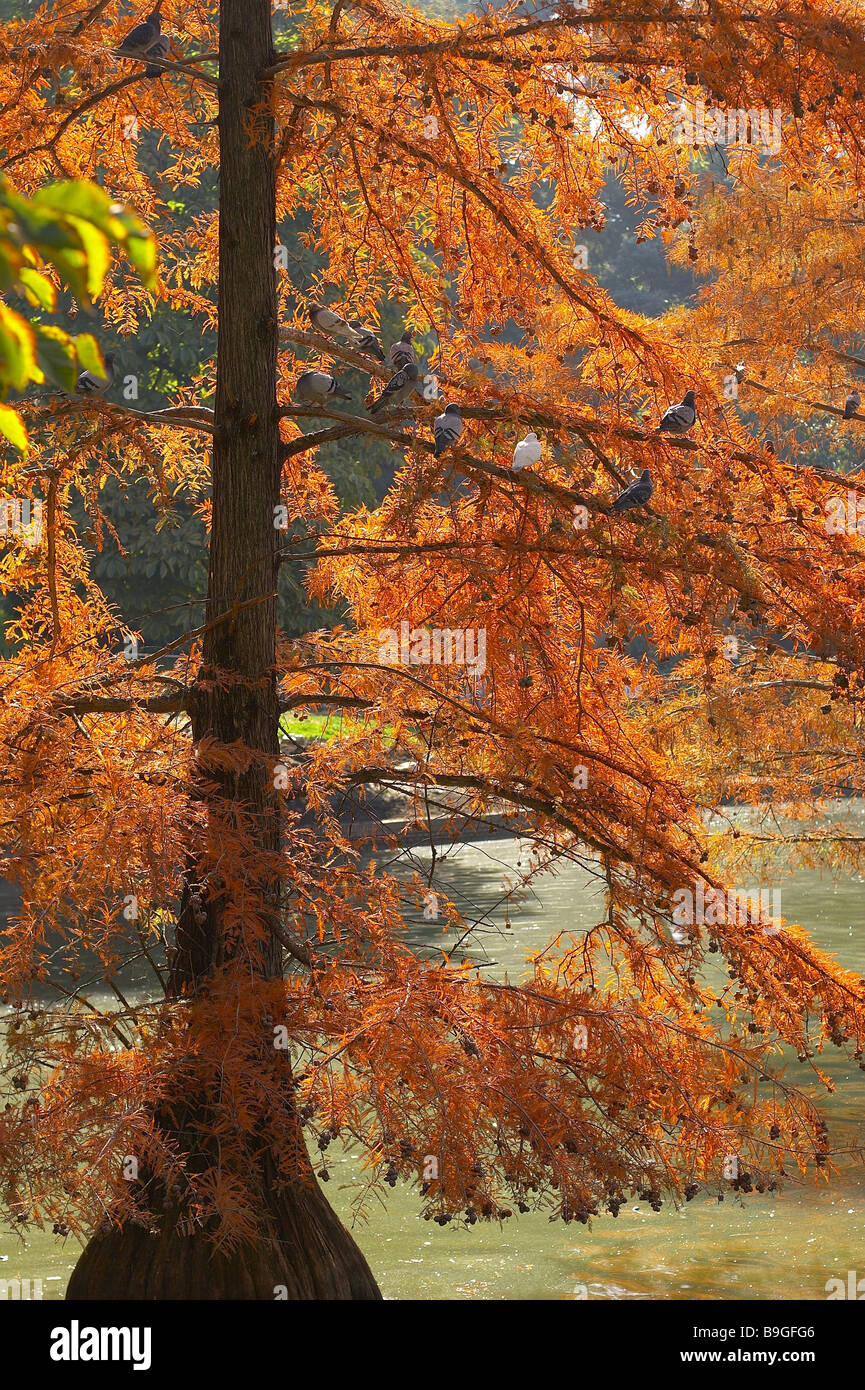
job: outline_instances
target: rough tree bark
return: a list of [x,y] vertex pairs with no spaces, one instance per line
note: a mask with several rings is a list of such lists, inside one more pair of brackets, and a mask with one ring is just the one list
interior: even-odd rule
[[[209,629],[190,711],[195,742],[241,743],[278,759],[278,696],[275,663],[277,562],[273,510],[279,499],[280,473],[276,390],[278,307],[274,261],[276,186],[272,121],[266,114],[267,88],[259,75],[274,61],[269,0],[221,0],[219,55],[220,210],[218,371],[213,462],[213,504],[207,618],[212,622],[239,605],[237,614]],[[225,1255],[216,1253],[206,1233],[181,1234],[176,1225],[184,1213],[165,1196],[158,1203],[158,1232],[126,1222],[96,1232],[77,1263],[67,1291],[68,1299],[172,1299],[273,1298],[281,1285],[290,1299],[375,1299],[381,1296],[362,1254],[325,1199],[309,1163],[298,1119],[290,1147],[296,1156],[296,1181],[276,1187],[276,1154],[251,1153],[249,1181],[260,1217],[258,1239]],[[224,931],[218,887],[196,878],[199,857],[193,844],[177,928],[169,990],[176,996],[200,997],[212,975],[230,961],[233,937]],[[262,854],[280,850],[280,805],[264,758],[237,773],[206,762],[206,754],[198,760],[203,798],[220,817],[242,805]],[[214,1158],[201,1142],[207,1104],[189,1096],[184,1113],[163,1123],[192,1166]],[[264,978],[281,970],[281,947],[273,937],[262,948],[254,966]],[[265,911],[278,914],[280,885],[276,874],[264,886]],[[234,684],[214,681],[215,673],[239,678]]]

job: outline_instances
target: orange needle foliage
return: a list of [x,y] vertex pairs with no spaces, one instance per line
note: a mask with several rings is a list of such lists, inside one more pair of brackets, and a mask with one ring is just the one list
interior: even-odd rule
[[[80,492],[99,530],[101,479],[146,476],[159,503],[182,487],[206,509],[215,365],[151,417],[105,402],[27,406],[28,427],[52,491],[51,548],[5,551],[2,585],[23,598],[2,678],[4,871],[21,885],[24,907],[1,941],[11,1075],[25,1078],[0,1119],[0,1200],[8,1217],[91,1229],[105,1211],[147,1219],[148,1186],[123,1180],[126,1153],[228,1243],[254,1237],[258,1213],[247,1179],[249,1149],[274,1151],[287,1181],[302,1169],[295,1116],[318,1138],[360,1141],[371,1181],[416,1180],[428,1216],[501,1216],[539,1203],[581,1222],[637,1192],[655,1203],[712,1185],[769,1186],[789,1166],[825,1167],[830,1153],[815,1099],[784,1080],[781,1043],[812,1059],[830,1042],[862,1056],[864,984],[815,947],[804,924],[769,931],[753,914],[696,928],[684,950],[670,936],[673,894],[752,866],[766,838],[711,839],[700,813],[729,795],[761,806],[862,789],[865,544],[860,534],[826,530],[826,502],[845,488],[830,469],[837,412],[853,382],[863,311],[865,5],[838,1],[689,5],[644,0],[631,14],[603,0],[528,18],[517,4],[447,24],[386,0],[297,6],[290,48],[274,59],[249,141],[276,122],[277,227],[304,217],[326,270],[312,295],[367,323],[390,296],[429,344],[440,396],[383,418],[291,403],[292,383],[305,367],[362,365],[378,390],[388,370],[309,327],[288,272],[279,281],[282,502],[304,537],[276,545],[281,562],[306,566],[312,596],[348,609],[343,627],[276,645],[283,709],[347,711],[344,735],[281,771],[260,740],[193,739],[181,714],[199,689],[229,701],[243,684],[232,669],[198,671],[201,629],[171,651],[128,663],[119,650],[117,619],[95,587],[69,509]],[[25,192],[54,177],[95,177],[159,233],[162,299],[210,324],[219,269],[215,217],[182,236],[171,229],[170,192],[218,163],[215,5],[165,0],[162,26],[181,36],[181,64],[156,81],[111,54],[125,27],[105,6],[59,1],[47,15],[7,26],[0,40],[0,164]],[[460,948],[428,957],[408,949],[404,923],[425,890],[359,855],[336,811],[345,792],[374,783],[412,788],[421,818],[446,791],[470,822],[508,813],[546,868],[585,863],[604,888],[604,908],[591,932],[559,935],[516,980],[492,982],[471,964],[471,924],[446,905]],[[604,225],[603,180],[612,169],[672,251],[708,277],[696,301],[655,321],[625,311],[574,258],[586,230]],[[722,185],[673,133],[680,104],[700,98],[715,107],[780,110],[784,141],[770,161],[739,148]],[[316,457],[319,438],[392,438],[401,466],[383,506],[345,516]],[[401,626],[485,632],[487,668],[477,683],[459,665],[388,665],[380,634]],[[180,896],[198,921],[218,922],[222,948],[205,985],[171,987],[173,931]],[[276,778],[282,811],[279,846],[262,850],[244,800],[219,799],[214,781],[258,770]],[[764,428],[805,415],[826,423],[826,467],[803,467],[762,446]],[[162,1125],[193,1091],[209,1096],[208,1136],[220,1156],[194,1169]],[[131,336],[154,301],[118,269],[102,300],[106,320]],[[157,181],[122,134],[127,114],[169,141],[172,165]],[[657,433],[657,420],[688,386],[697,392],[698,422],[686,439]],[[447,399],[461,403],[466,430],[442,459],[432,457],[432,420]],[[131,955],[168,985],[167,995],[132,1004],[118,981]],[[645,466],[656,484],[650,507],[614,517],[610,500]],[[543,440],[541,464],[513,473],[512,446],[530,428]],[[804,852],[859,865],[862,847],[830,834]],[[707,951],[724,956],[732,985],[717,995],[700,973]],[[19,495],[33,461],[6,464],[5,487]],[[289,968],[274,978],[261,961],[276,939]],[[725,399],[724,379],[744,359],[739,402]],[[117,1008],[94,1007],[87,983],[115,990]],[[262,593],[232,614],[241,635]],[[55,987],[64,997],[48,1008],[31,993]],[[140,916],[125,922],[121,904],[134,893]],[[292,1051],[272,1047],[284,1024]]]

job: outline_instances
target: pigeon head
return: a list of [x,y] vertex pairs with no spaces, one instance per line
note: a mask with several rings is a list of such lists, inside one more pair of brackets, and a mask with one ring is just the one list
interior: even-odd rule
[[415,362],[407,363],[403,370],[407,378],[412,381],[417,380],[419,374],[417,365]]
[[400,341],[406,343],[410,343],[412,338],[412,334],[410,330],[406,330],[402,335]]
[[529,431],[525,437],[526,441],[537,442],[537,435],[535,431]]
[[160,23],[160,17],[161,3],[154,9],[153,9],[147,17],[148,22],[155,23]]
[[683,399],[683,404],[692,408],[695,408],[695,392],[692,390],[687,390]]
[[647,484],[650,480],[650,472],[649,468],[643,468],[640,478],[640,481]]
[[447,414],[459,416],[460,414],[460,408],[458,404],[452,403],[446,405],[444,413]]

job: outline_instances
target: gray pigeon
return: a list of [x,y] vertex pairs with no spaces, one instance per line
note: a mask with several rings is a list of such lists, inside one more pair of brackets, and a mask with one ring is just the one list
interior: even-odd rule
[[377,399],[372,402],[369,407],[369,412],[372,416],[383,410],[394,408],[405,403],[415,392],[419,374],[417,364],[412,361],[393,375]]
[[434,440],[435,444],[434,453],[435,457],[440,457],[448,447],[452,446],[460,438],[463,428],[463,423],[459,406],[455,404],[447,404],[444,412],[435,418],[433,425]]
[[389,356],[391,364],[398,370],[416,360],[412,342],[411,330],[407,330],[398,341],[391,346]]
[[[167,60],[170,46],[169,36],[162,33],[147,50],[146,55],[147,59]],[[144,70],[144,76],[152,78],[163,74],[165,70],[157,65],[149,63]]]
[[355,346],[359,345],[360,335],[347,321],[334,311],[313,301],[307,307],[307,312],[313,327],[333,338],[339,338]]
[[160,34],[161,25],[159,7],[148,15],[146,21],[135,26],[124,38],[117,51],[126,56],[145,56]]
[[763,441],[766,452],[774,455],[776,452],[774,440],[771,436],[767,435]]
[[688,390],[685,394],[681,403],[668,407],[660,423],[659,430],[680,434],[685,434],[693,426],[696,417],[695,402],[695,394],[693,390]]
[[77,394],[83,395],[104,394],[114,382],[115,374],[114,366],[116,359],[114,353],[108,353],[103,356],[106,374],[104,377],[87,370],[82,371],[77,379],[76,390]]
[[653,493],[653,486],[650,475],[650,470],[646,467],[641,473],[640,478],[626,488],[612,503],[612,510],[616,513],[622,513],[634,507],[642,505],[649,501]]
[[375,358],[381,362],[385,361],[383,350],[374,332],[363,324],[360,320],[351,320],[348,325],[358,336],[357,344],[359,351]]
[[858,391],[854,389],[846,397],[843,415],[843,419],[849,419],[856,415],[859,410],[861,402],[861,397]]
[[330,374],[314,370],[307,370],[300,374],[297,380],[294,393],[298,400],[308,403],[322,403],[327,401],[329,397],[344,400],[350,400],[351,396]]

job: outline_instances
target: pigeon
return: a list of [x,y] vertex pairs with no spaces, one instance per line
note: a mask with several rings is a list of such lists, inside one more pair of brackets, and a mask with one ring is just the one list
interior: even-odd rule
[[[148,49],[145,56],[149,59],[166,60],[169,52],[170,42],[168,35],[162,33]],[[149,63],[144,70],[144,76],[152,78],[161,75],[165,70],[157,65]]]
[[539,462],[541,457],[541,446],[535,431],[530,431],[515,447],[513,455],[513,470],[517,471],[531,466]]
[[115,375],[114,367],[115,361],[115,354],[108,353],[103,356],[105,368],[105,377],[101,376],[88,370],[81,371],[77,381],[76,388],[77,394],[83,395],[104,394],[113,383]]
[[773,455],[776,453],[774,440],[772,437],[767,435],[763,440],[765,451]]
[[435,457],[441,456],[447,448],[454,444],[459,438],[464,428],[459,406],[455,404],[447,404],[444,412],[435,418],[433,426],[435,447],[434,452]]
[[417,364],[412,361],[393,375],[377,399],[373,401],[369,407],[369,414],[376,414],[385,409],[389,409],[401,405],[410,398],[415,391],[419,374]]
[[659,430],[680,434],[686,434],[693,425],[696,417],[695,402],[695,394],[693,390],[688,390],[685,394],[681,403],[668,407],[659,425]]
[[311,322],[315,328],[334,338],[339,338],[355,346],[359,345],[361,335],[345,320],[338,314],[329,308],[313,302],[308,305],[307,312]]
[[858,391],[854,389],[846,397],[843,415],[843,419],[850,419],[858,412],[861,402],[861,397]]
[[390,347],[389,357],[391,363],[397,371],[409,363],[416,361],[411,339],[412,335],[408,329],[398,341]]
[[649,501],[653,492],[653,486],[648,467],[642,471],[640,478],[631,484],[612,502],[612,510],[617,513],[622,513],[634,507],[639,506]]
[[351,400],[350,394],[328,373],[308,369],[299,375],[295,388],[295,395],[299,400],[309,403],[321,403],[332,397],[343,400]]
[[160,35],[161,25],[159,7],[148,15],[146,21],[135,26],[124,38],[117,51],[125,56],[139,56],[144,57]]
[[384,352],[374,332],[367,327],[359,320],[351,320],[348,325],[359,336],[357,345],[360,351],[375,358],[381,362],[385,361]]

